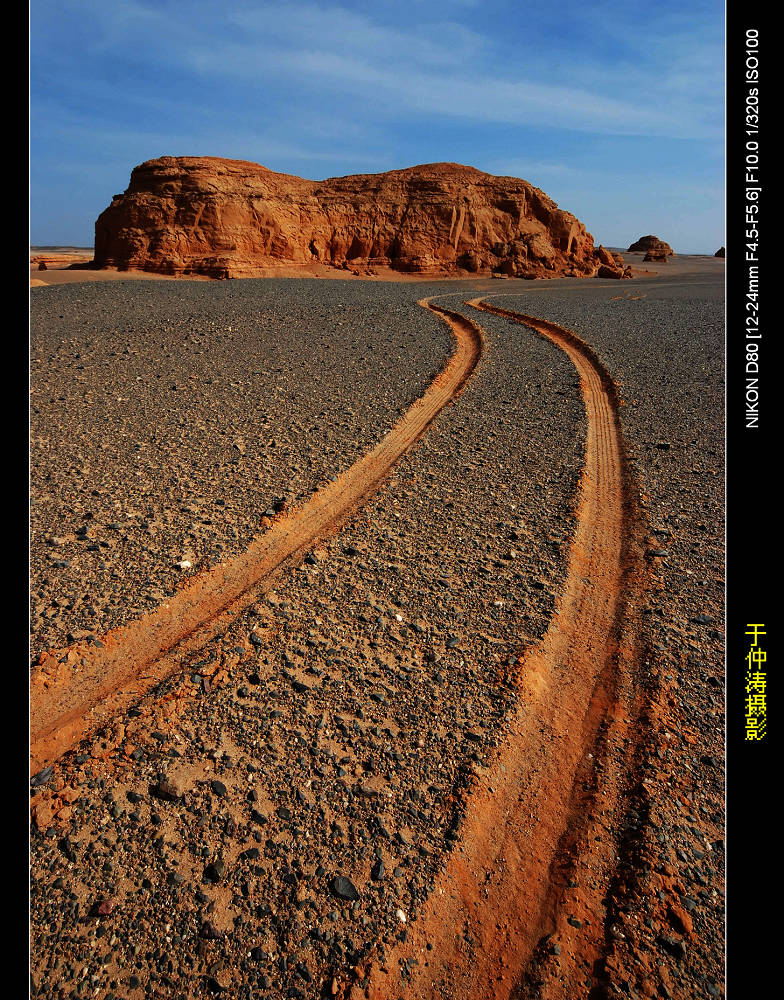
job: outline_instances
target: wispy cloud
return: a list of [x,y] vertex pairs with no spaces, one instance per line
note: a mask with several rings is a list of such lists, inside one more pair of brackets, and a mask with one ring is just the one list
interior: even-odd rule
[[[641,31],[611,16],[602,21],[601,39],[613,51],[598,55],[583,39],[600,13],[589,5],[588,14],[571,10],[571,43],[559,51],[556,39],[540,38],[532,26],[518,38],[514,62],[498,40],[448,17],[423,16],[409,27],[381,22],[373,13],[337,5],[271,2],[255,4],[189,5],[189,17],[182,17],[181,7],[164,4],[152,7],[137,1],[93,7],[91,44],[95,52],[145,52],[145,59],[170,77],[191,76],[243,90],[234,99],[278,100],[283,91],[296,101],[306,99],[316,106],[345,101],[387,118],[411,115],[623,135],[646,135],[720,139],[723,127],[714,96],[718,78],[716,39],[700,37],[696,29],[683,22],[677,30]],[[541,22],[540,31],[552,31],[552,25]]]
[[[348,98],[365,101],[368,112],[386,115],[435,115],[472,121],[566,129],[582,132],[699,138],[720,138],[721,119],[711,122],[701,107],[695,81],[699,77],[700,53],[690,42],[690,62],[670,57],[643,68],[627,65],[622,75],[616,67],[591,63],[589,52],[569,52],[570,67],[558,74],[558,82],[547,82],[553,75],[533,47],[521,46],[519,63],[495,68],[491,40],[446,21],[430,27],[438,41],[373,23],[368,16],[333,8],[298,7],[296,18],[286,17],[279,4],[233,19],[244,27],[244,38],[209,45],[189,44],[180,52],[180,58],[201,75],[238,80],[253,91],[274,79],[278,86],[301,87],[337,100]],[[645,62],[651,63],[650,44]]]

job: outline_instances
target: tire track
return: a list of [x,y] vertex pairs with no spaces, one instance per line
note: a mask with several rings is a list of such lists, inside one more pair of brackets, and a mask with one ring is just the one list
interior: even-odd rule
[[182,655],[200,647],[226,627],[231,618],[257,598],[257,591],[283,566],[304,555],[313,542],[333,530],[381,485],[392,466],[422,435],[444,406],[457,396],[476,367],[482,352],[482,328],[464,317],[423,299],[417,304],[432,311],[448,324],[455,338],[455,350],[431,385],[373,450],[313,496],[301,508],[276,521],[266,533],[256,538],[244,553],[190,580],[188,586],[150,614],[101,637],[97,643],[80,642],[64,650],[46,652],[39,658],[31,680],[31,775],[36,773],[88,735],[95,733],[177,669]]
[[629,539],[633,535],[615,387],[595,355],[576,335],[554,324],[474,299],[467,304],[530,327],[568,353],[579,374],[588,420],[584,469],[579,492],[578,519],[562,595],[548,630],[539,645],[527,653],[517,675],[518,705],[492,763],[475,778],[459,838],[426,904],[401,945],[371,966],[367,979],[353,987],[351,999],[387,1000],[391,997],[490,1000],[518,996],[538,943],[554,930],[569,945],[556,996],[588,995],[591,958],[602,950],[604,927],[591,911],[591,928],[568,919],[555,872],[567,868],[586,839],[580,810],[585,801],[577,786],[597,769],[593,755],[600,723],[618,713],[617,697],[628,641],[620,626],[633,558]]

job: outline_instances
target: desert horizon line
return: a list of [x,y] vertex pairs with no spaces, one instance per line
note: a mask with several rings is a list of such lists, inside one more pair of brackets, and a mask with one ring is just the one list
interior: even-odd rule
[[[67,249],[94,252],[94,244],[83,244],[72,241],[60,241],[62,242],[39,243],[29,243],[29,251],[54,251]],[[690,250],[682,251],[674,249],[675,256],[714,256],[715,251],[705,250]],[[625,253],[630,252],[628,248],[599,241],[597,245],[603,246],[609,250]],[[630,251],[639,253],[643,251]]]
[[[181,164],[183,170],[188,170],[188,163],[196,164],[210,162],[257,170],[264,174],[313,185],[329,185],[335,182],[350,181],[368,178],[394,178],[414,175],[418,172],[465,172],[494,182],[501,181],[520,182],[539,192],[559,208],[566,203],[564,198],[555,199],[535,181],[522,176],[522,172],[512,173],[494,173],[468,163],[445,159],[435,159],[403,166],[395,166],[382,170],[334,174],[324,178],[313,178],[275,169],[257,160],[238,156],[207,154],[202,155],[166,153],[143,159],[130,168],[129,178],[121,193],[110,196],[107,205],[130,193],[134,183],[133,176],[147,168],[153,169],[164,161]],[[621,241],[616,234],[610,239],[601,239],[593,235],[598,228],[595,223],[585,228],[597,245],[624,252],[643,236],[643,227],[636,227],[633,234]],[[45,242],[40,241],[31,245],[42,249],[58,246],[69,246],[85,250],[93,245],[83,236],[81,240],[56,242],[50,239]],[[690,245],[673,248],[674,253],[697,256],[712,256],[727,242],[723,240],[715,247],[697,249]],[[660,238],[672,246],[666,234]],[[647,232],[652,233],[649,223]]]

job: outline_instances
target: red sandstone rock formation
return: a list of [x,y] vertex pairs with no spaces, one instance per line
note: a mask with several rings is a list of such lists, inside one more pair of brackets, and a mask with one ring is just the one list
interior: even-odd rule
[[250,277],[272,267],[322,263],[355,271],[384,265],[400,271],[428,273],[493,272],[529,278],[594,275],[602,262],[584,225],[532,185],[518,178],[492,176],[470,167],[446,163],[424,165],[373,175],[356,175],[317,182],[274,172],[254,163],[209,157],[161,157],[134,168],[127,192],[116,197],[95,223],[95,266],[175,274],[200,274],[215,277]]
[[617,279],[632,278],[631,267],[612,267],[603,263],[598,269],[597,276],[603,278],[612,278]]
[[[653,252],[659,254],[664,254],[665,256],[674,255],[674,251],[667,243],[652,235],[642,237],[629,247],[627,252],[633,252],[637,251],[646,252]],[[662,259],[659,257],[650,259]]]
[[600,245],[597,250],[597,255],[600,261],[600,265],[597,274],[598,277],[623,279],[632,277],[632,272],[630,267],[626,265],[621,254],[613,253]]
[[596,253],[601,263],[611,267],[617,267],[617,258],[621,255],[615,255],[604,247],[601,244],[597,249]]

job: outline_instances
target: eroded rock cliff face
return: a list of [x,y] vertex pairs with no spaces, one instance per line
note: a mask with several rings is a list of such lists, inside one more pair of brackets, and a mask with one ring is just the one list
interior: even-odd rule
[[251,162],[208,157],[161,157],[134,168],[127,192],[116,196],[95,223],[95,266],[173,274],[199,274],[218,278],[254,276],[275,267],[318,263],[363,272],[377,266],[422,273],[494,272],[531,278],[594,275],[602,262],[582,223],[525,180],[490,175],[468,166],[448,163],[429,164],[380,174],[339,177],[319,182],[274,172]]

